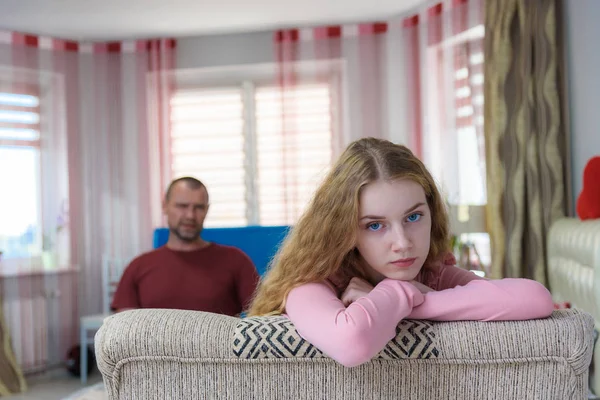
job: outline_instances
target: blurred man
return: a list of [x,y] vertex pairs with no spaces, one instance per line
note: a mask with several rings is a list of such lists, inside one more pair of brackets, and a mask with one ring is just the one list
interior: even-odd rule
[[135,258],[125,270],[120,281],[111,306],[116,311],[139,308],[171,308],[204,311],[235,316],[247,308],[259,279],[256,269],[249,257],[237,248],[204,241],[200,236],[209,207],[209,194],[204,184],[195,178],[185,177],[174,180],[167,189],[163,203],[163,212],[167,219],[170,234],[166,245]]

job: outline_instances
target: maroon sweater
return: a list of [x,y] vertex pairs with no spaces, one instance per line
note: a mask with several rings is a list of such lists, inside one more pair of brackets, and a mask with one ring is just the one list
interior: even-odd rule
[[194,310],[232,315],[237,315],[247,308],[259,279],[257,271],[249,257],[237,248],[212,243],[203,249],[192,251],[175,251],[164,246],[135,258],[125,270],[117,288],[111,307],[116,310],[126,308],[164,308]]

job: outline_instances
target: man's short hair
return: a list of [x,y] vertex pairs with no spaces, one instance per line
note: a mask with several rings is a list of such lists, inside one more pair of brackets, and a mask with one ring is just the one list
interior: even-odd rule
[[165,196],[165,201],[168,201],[170,198],[172,190],[175,185],[180,182],[184,182],[190,189],[194,190],[198,189],[203,188],[207,190],[205,185],[199,180],[193,177],[186,176],[186,177],[177,178],[170,183],[167,189]]

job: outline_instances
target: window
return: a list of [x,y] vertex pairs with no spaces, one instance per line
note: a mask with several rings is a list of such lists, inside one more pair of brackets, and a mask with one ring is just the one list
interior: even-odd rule
[[0,250],[5,258],[19,258],[39,254],[41,250],[40,175],[40,123],[39,98],[28,90],[18,91],[0,91],[0,185],[1,189],[0,204]]
[[214,88],[181,89],[177,91],[171,101],[171,169],[173,177],[193,176],[203,181],[209,189],[211,208],[205,226],[286,225],[293,224],[301,214],[320,180],[327,171],[332,158],[332,111],[329,85],[324,83],[303,84],[281,91],[278,86],[264,85],[255,86],[252,82],[246,82],[239,86]]
[[[443,191],[450,206],[450,214],[455,213],[459,210],[472,210],[460,213],[470,215],[466,220],[460,215],[451,215],[451,221],[461,221],[453,225],[454,233],[459,233],[462,240],[474,244],[484,265],[489,265],[491,261],[491,253],[489,236],[485,231],[485,220],[483,208],[487,202],[486,181],[485,150],[483,127],[484,104],[483,87],[484,78],[483,69],[484,63],[483,40],[485,31],[483,26],[477,26],[440,42],[430,45],[427,55],[427,62],[431,72],[427,77],[428,115],[432,116],[430,124],[428,146],[432,150],[426,160],[437,180],[441,183]],[[471,227],[472,231],[464,232],[465,227]]]
[[458,175],[459,179],[457,204],[483,205],[487,202],[485,167],[485,148],[483,128],[483,105],[484,101],[483,90],[483,38],[475,38],[455,45],[454,50],[455,73],[454,78],[456,125],[456,129],[458,148]]
[[[487,203],[485,153],[485,147],[483,125],[484,120],[483,69],[483,38],[476,37],[454,45],[455,91],[456,129],[458,148],[458,165],[459,179],[457,204],[471,205],[474,210],[478,206],[483,206]],[[462,234],[462,240],[473,243],[478,252],[482,262],[488,266],[491,262],[491,251],[489,234],[481,232]],[[475,225],[483,225],[485,219],[482,214],[480,217],[481,223]]]

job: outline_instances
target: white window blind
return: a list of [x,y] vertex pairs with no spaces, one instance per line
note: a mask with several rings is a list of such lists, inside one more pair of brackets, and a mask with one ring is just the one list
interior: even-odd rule
[[282,91],[276,86],[255,86],[249,81],[240,86],[231,88],[178,90],[171,101],[172,111],[171,153],[173,178],[189,175],[196,177],[205,183],[209,190],[211,206],[205,226],[284,225],[293,224],[302,212],[320,180],[330,165],[332,152],[332,113],[330,87],[326,84],[313,84],[299,85]]
[[39,145],[39,124],[40,120],[39,111],[39,98],[36,96],[14,92],[0,92],[0,140],[6,144],[9,142],[14,145]]
[[315,84],[288,89],[283,95],[277,87],[259,88],[256,93],[256,107],[258,159],[257,181],[258,185],[258,201],[261,225],[292,225],[302,213],[321,178],[330,165],[332,156],[330,95],[328,86]]
[[220,89],[185,90],[177,91],[171,102],[172,111],[171,152],[173,178],[185,176],[192,176],[201,180],[209,189],[210,203],[209,217],[206,222],[206,226],[234,226],[245,225],[249,222],[246,213],[246,162],[244,130],[244,107],[241,88],[222,88]]

